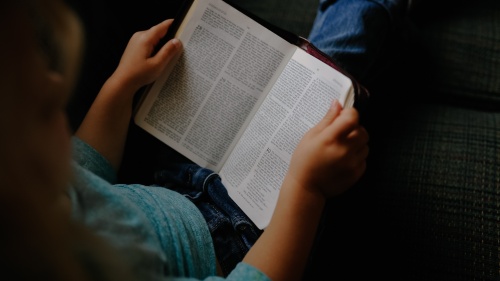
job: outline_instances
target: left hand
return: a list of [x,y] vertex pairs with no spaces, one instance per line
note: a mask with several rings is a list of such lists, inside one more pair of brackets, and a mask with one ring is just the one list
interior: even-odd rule
[[158,52],[153,55],[156,46],[166,34],[173,20],[166,20],[154,26],[147,30],[134,33],[129,41],[116,70],[104,84],[80,126],[75,135],[95,149],[107,159],[115,169],[119,169],[122,159],[130,120],[133,110],[133,98],[140,88],[153,82],[157,79],[182,48],[179,40],[173,39],[160,48]]
[[156,54],[152,56],[154,50],[161,38],[165,36],[173,21],[172,19],[168,19],[154,26],[147,30],[137,32],[133,34],[122,56],[118,67],[110,78],[115,80],[125,88],[138,90],[141,87],[151,83],[158,78],[165,68],[182,48],[181,42],[177,39],[170,40],[163,46],[159,50]]

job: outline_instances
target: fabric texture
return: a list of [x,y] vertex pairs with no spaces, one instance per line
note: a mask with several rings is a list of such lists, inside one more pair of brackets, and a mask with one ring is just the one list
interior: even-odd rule
[[419,51],[425,54],[418,56],[426,59],[427,66],[425,70],[428,74],[425,81],[432,90],[429,97],[434,98],[438,97],[463,106],[473,106],[490,110],[500,108],[500,59],[500,2],[493,0],[480,0],[473,3],[462,1],[441,7],[436,9],[424,18],[419,18],[415,24],[417,28],[415,35]]
[[314,45],[335,60],[346,70],[352,75],[361,81],[365,81],[365,79],[373,73],[372,65],[379,59],[382,53],[385,41],[387,40],[394,25],[391,19],[390,9],[378,3],[364,0],[338,0],[340,1],[322,0],[318,9],[318,13],[308,38]]
[[[215,256],[214,247],[207,224],[197,207],[179,193],[157,186],[112,184],[92,172],[98,171],[103,175],[110,175],[114,172],[108,162],[96,151],[78,138],[73,137],[75,160],[86,159],[83,163],[74,162],[75,176],[69,189],[73,207],[73,217],[110,243],[121,257],[130,265],[131,271],[137,275],[138,280],[178,280],[172,277],[204,279],[214,280],[223,278],[215,277]],[[240,264],[228,279],[237,280],[243,276],[252,276],[259,280],[267,280],[266,276],[248,264]]]
[[411,107],[405,107],[404,112],[392,112],[398,116],[382,134],[372,139],[368,173],[365,179],[366,187],[362,188],[364,195],[371,199],[362,210],[372,212],[369,218],[374,220],[367,224],[378,231],[370,241],[376,244],[368,249],[385,253],[384,263],[391,263],[395,267],[391,274],[393,279],[416,280],[499,280],[500,203],[500,141],[500,114],[444,105],[418,104]]
[[211,170],[203,168],[193,163],[172,163],[162,170],[155,172],[155,185],[161,186],[175,191],[183,195],[196,205],[204,217],[208,225],[214,243],[217,259],[225,277],[229,274],[244,257],[249,250],[257,240],[263,231],[258,228],[237,205],[229,196],[227,191],[221,181],[220,176]]

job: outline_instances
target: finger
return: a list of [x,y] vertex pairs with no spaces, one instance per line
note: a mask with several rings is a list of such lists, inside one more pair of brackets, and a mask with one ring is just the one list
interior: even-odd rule
[[366,138],[363,136],[359,135],[354,138],[340,140],[344,145],[348,146],[351,151],[355,154],[366,146],[367,146]]
[[168,63],[178,52],[182,47],[182,44],[179,39],[175,38],[170,40],[163,46],[161,48],[158,52],[152,59],[157,61],[162,62]]
[[317,127],[321,130],[325,128],[335,120],[342,110],[342,108],[340,104],[336,98],[335,100],[333,100],[331,105],[329,109],[323,118],[318,124]]
[[354,130],[356,130],[359,126],[359,115],[356,109],[352,108],[348,108],[341,111],[337,118],[325,129],[325,133],[333,139],[343,138],[344,139]]
[[357,156],[360,161],[365,161],[367,158],[369,154],[369,147],[367,145],[363,146],[357,153]]
[[173,21],[173,19],[168,19],[152,27],[144,33],[146,38],[146,41],[148,41],[152,49],[150,50],[152,57],[156,54],[158,50],[162,48],[165,43],[166,39],[165,37]]
[[348,134],[346,138],[347,141],[353,142],[359,145],[359,146],[366,145],[369,141],[369,135],[365,128],[362,126],[357,126],[359,127],[355,129]]
[[155,38],[153,39],[159,40],[165,36],[167,32],[173,21],[173,19],[168,19],[150,28],[152,36]]
[[352,166],[348,169],[350,170],[346,173],[347,179],[347,181],[352,185],[359,181],[365,173],[367,164],[365,160],[361,160],[357,161],[359,159],[353,159],[352,164],[351,162]]
[[355,173],[357,174],[355,176],[357,179],[358,180],[363,177],[363,176],[366,171],[366,165],[367,167],[366,161],[362,161],[359,167],[356,171]]

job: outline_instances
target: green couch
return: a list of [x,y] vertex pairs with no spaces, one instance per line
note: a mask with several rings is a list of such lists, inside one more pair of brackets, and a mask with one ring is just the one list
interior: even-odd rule
[[[331,242],[318,249],[324,259],[316,261],[317,278],[330,271],[327,280],[351,280],[372,279],[389,280],[500,280],[499,254],[500,236],[500,1],[419,1],[411,13],[403,34],[394,40],[394,62],[368,86],[373,97],[363,120],[371,136],[367,172],[360,182],[345,195],[337,199],[336,214],[329,223]],[[316,13],[317,0],[270,1],[266,0],[239,0],[242,6],[273,23],[306,37]]]
[[[500,0],[457,1],[419,1],[401,36],[396,37],[389,45],[394,59],[366,85],[373,95],[367,111],[363,113],[363,121],[370,134],[370,154],[366,173],[359,183],[345,194],[335,199],[332,216],[328,218],[327,228],[330,238],[315,250],[320,259],[314,261],[307,280],[450,280],[500,280],[499,252],[500,236]],[[175,14],[179,0],[155,0],[147,5],[117,1],[70,1],[75,3],[83,18],[88,33],[88,43],[81,82],[68,108],[72,127],[76,128],[100,87],[116,66],[122,53],[116,46],[124,46],[132,32],[149,26]],[[316,13],[318,0],[234,0],[244,8],[278,26],[307,37]],[[138,181],[138,178],[127,178],[129,166],[123,165],[120,176],[124,181]],[[135,142],[129,141],[129,152],[145,153],[134,148]],[[132,153],[125,160],[137,157]],[[168,4],[172,9],[161,9]],[[162,11],[151,15],[150,11]]]

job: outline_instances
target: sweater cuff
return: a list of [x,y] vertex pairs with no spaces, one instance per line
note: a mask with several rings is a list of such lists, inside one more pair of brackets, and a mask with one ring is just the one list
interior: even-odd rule
[[72,136],[73,154],[73,160],[77,163],[82,167],[90,171],[112,184],[116,183],[117,180],[117,176],[116,172],[111,165],[109,161],[96,150],[91,146],[76,136]]

